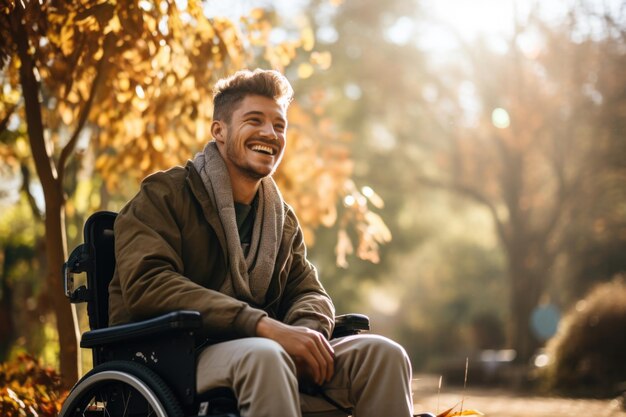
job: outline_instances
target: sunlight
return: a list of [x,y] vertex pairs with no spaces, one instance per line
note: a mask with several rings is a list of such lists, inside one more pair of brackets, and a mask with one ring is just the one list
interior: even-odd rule
[[465,39],[472,39],[479,35],[495,35],[505,33],[511,29],[515,7],[513,1],[509,0],[475,0],[471,1],[447,0],[426,0],[426,10],[433,10],[436,17],[449,24]]
[[510,125],[510,118],[509,114],[505,109],[501,108],[495,108],[492,113],[492,122],[494,126],[501,129],[507,129]]
[[428,17],[429,25],[421,29],[418,45],[426,49],[436,51],[448,51],[458,48],[459,40],[471,42],[478,37],[483,37],[496,49],[504,49],[503,36],[510,32],[513,27],[513,16],[516,11],[513,0],[476,0],[472,1],[460,0],[424,0],[422,8]]
[[368,293],[368,298],[370,306],[376,311],[389,316],[393,316],[400,308],[400,304],[399,297],[391,292],[387,287],[373,287]]
[[[563,19],[576,4],[583,10],[601,15],[608,12],[614,16],[622,16],[621,10],[623,5],[622,0],[589,0],[581,2],[574,0],[542,2],[535,0],[421,0],[420,7],[429,23],[419,29],[418,46],[427,50],[447,52],[458,48],[460,42],[471,42],[481,37],[494,49],[504,52],[508,47],[505,41],[506,37],[512,34],[516,21],[523,23],[534,8],[546,21],[557,21]],[[594,27],[588,27],[585,32],[594,33]],[[533,50],[535,45],[525,45]]]

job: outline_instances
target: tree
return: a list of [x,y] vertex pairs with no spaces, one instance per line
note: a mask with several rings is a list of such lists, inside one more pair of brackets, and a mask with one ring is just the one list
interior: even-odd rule
[[[336,13],[327,13],[322,5],[315,13],[320,33],[330,33],[328,48],[333,57],[333,71],[323,72],[301,82],[320,85],[328,99],[324,106],[354,138],[350,145],[354,154],[356,179],[379,190],[386,204],[383,213],[395,240],[387,249],[381,269],[359,268],[336,272],[337,292],[344,288],[352,295],[354,286],[344,286],[346,275],[361,283],[366,277],[382,280],[395,263],[415,265],[403,258],[403,252],[413,255],[424,240],[433,241],[420,223],[425,199],[433,197],[429,189],[467,198],[462,204],[458,198],[449,199],[460,205],[475,204],[490,215],[507,267],[502,276],[509,288],[509,345],[518,350],[518,360],[526,361],[540,342],[532,333],[528,322],[533,309],[547,298],[562,305],[573,300],[594,279],[605,279],[625,268],[618,255],[624,251],[623,176],[623,139],[623,118],[617,110],[623,105],[623,19],[607,14],[598,17],[580,6],[572,10],[569,21],[549,25],[535,10],[525,22],[517,15],[513,34],[505,40],[506,52],[492,49],[487,38],[468,43],[459,36],[459,49],[444,56],[423,50],[411,41],[425,19],[414,2],[344,2]],[[424,277],[415,269],[404,272],[419,281]],[[572,292],[572,276],[585,283]],[[485,303],[483,295],[466,293],[466,297]],[[402,37],[391,38],[394,28],[402,28]],[[585,32],[587,27],[602,28],[601,33]],[[493,233],[474,228],[476,235]]]
[[[28,141],[36,170],[44,192],[45,208],[46,251],[48,267],[47,282],[55,312],[61,349],[60,364],[65,386],[70,386],[78,377],[76,311],[63,296],[60,268],[67,254],[64,218],[66,168],[81,139],[93,140],[99,154],[96,166],[104,175],[111,189],[118,184],[120,174],[139,176],[167,163],[205,137],[202,127],[208,118],[211,80],[229,68],[242,66],[244,58],[243,41],[236,27],[230,21],[218,19],[211,21],[204,16],[200,3],[191,1],[185,10],[178,9],[175,4],[126,1],[115,3],[50,1],[46,2],[11,2],[2,6],[0,57],[13,90],[19,90],[22,102],[4,110],[3,120],[16,113],[26,119]],[[176,130],[179,137],[171,139]]]
[[[215,79],[253,62],[259,57],[271,68],[284,69],[299,50],[312,51],[314,41],[305,27],[301,35],[276,44],[268,41],[274,17],[256,8],[238,24],[223,18],[207,18],[201,1],[177,2],[124,1],[110,2],[86,0],[75,2],[56,1],[20,2],[2,0],[0,20],[0,54],[3,102],[0,115],[3,159],[23,168],[23,180],[28,181],[33,164],[44,193],[45,207],[45,243],[48,272],[46,282],[55,315],[61,350],[60,367],[65,387],[73,384],[80,373],[78,364],[76,311],[63,296],[60,268],[66,256],[65,210],[67,199],[76,185],[75,177],[82,170],[100,175],[110,193],[122,193],[151,171],[180,163],[191,156],[207,141],[211,114],[211,89]],[[330,177],[329,193],[319,214],[340,197],[333,194],[342,191],[333,181],[343,181],[349,172]],[[22,136],[9,127],[11,120],[25,121],[26,129]],[[304,224],[313,228],[324,223],[314,217]],[[318,149],[303,147],[313,159]],[[285,190],[290,191],[287,177],[278,175],[286,183]]]
[[[194,118],[200,126],[208,119],[211,79],[231,67],[237,68],[243,64],[244,50],[240,34],[231,22],[218,19],[211,21],[204,16],[199,2],[190,2],[186,10],[180,10],[174,5],[161,3],[157,6],[147,2],[49,2],[10,2],[2,5],[0,56],[12,89],[20,92],[22,102],[4,109],[3,121],[13,114],[24,117],[27,125],[27,135],[36,170],[44,192],[45,208],[46,250],[48,268],[47,282],[55,311],[61,349],[60,364],[66,387],[78,378],[76,315],[74,309],[63,296],[60,268],[66,257],[66,242],[63,210],[66,196],[64,188],[67,165],[82,138],[92,139],[101,154],[95,165],[106,175],[110,188],[116,185],[122,168],[132,175],[140,175],[166,163],[204,137],[201,128],[192,134]],[[183,136],[171,141],[171,136],[177,128]],[[190,32],[195,36],[184,36]]]
[[[568,22],[559,27],[549,26],[534,14],[524,26],[518,22],[505,53],[494,52],[483,43],[465,45],[465,67],[457,70],[465,76],[452,82],[443,78],[438,81],[439,103],[457,103],[449,112],[442,106],[435,106],[432,117],[439,121],[446,143],[439,146],[435,156],[440,164],[438,177],[422,176],[424,184],[440,186],[467,197],[484,206],[490,212],[507,259],[510,284],[511,343],[518,353],[518,360],[527,362],[541,342],[530,330],[531,314],[547,295],[559,299],[554,284],[557,259],[567,254],[571,242],[573,226],[581,226],[587,221],[591,200],[595,206],[616,189],[616,183],[606,178],[614,178],[617,171],[606,164],[607,159],[598,157],[598,147],[607,146],[614,152],[620,147],[615,130],[607,130],[598,120],[612,113],[614,109],[604,101],[613,94],[603,88],[598,74],[609,56],[606,52],[623,44],[623,37],[611,36],[609,29],[597,40],[588,35],[578,42],[574,35],[584,30],[585,19],[597,19],[573,9]],[[474,122],[459,98],[462,90],[470,88],[477,109]],[[534,35],[540,41],[524,49],[525,42]],[[605,219],[612,210],[604,205]],[[624,59],[617,53],[610,61]]]

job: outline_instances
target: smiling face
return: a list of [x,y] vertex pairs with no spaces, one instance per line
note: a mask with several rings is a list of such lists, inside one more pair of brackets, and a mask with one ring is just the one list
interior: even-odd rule
[[235,184],[235,177],[256,182],[274,172],[278,166],[283,156],[286,143],[286,131],[287,127],[286,108],[277,103],[274,99],[259,95],[246,95],[232,113],[229,123],[223,120],[215,120],[212,125],[212,132],[222,156],[225,162],[232,180]]

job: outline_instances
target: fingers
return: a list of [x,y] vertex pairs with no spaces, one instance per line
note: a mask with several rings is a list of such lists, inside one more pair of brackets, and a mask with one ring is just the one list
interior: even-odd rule
[[325,382],[330,381],[334,372],[334,353],[332,348],[326,339],[319,333],[311,331],[308,335],[310,338],[308,343],[303,344],[304,351],[303,355],[305,360],[311,369],[313,378],[316,384],[321,385]]
[[258,322],[257,327],[257,335],[263,337],[267,337],[278,342],[292,358],[297,361],[303,361],[309,370],[314,382],[319,385],[330,380],[334,373],[334,352],[330,344],[321,333],[315,331],[304,327],[289,326],[272,319],[265,317]]
[[321,349],[324,359],[326,366],[325,373],[325,377],[322,382],[328,382],[332,377],[334,373],[334,352],[328,341],[320,334],[320,339],[322,343],[322,349]]

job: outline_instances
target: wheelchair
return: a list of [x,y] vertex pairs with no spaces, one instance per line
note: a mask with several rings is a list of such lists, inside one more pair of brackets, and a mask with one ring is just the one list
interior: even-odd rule
[[[61,410],[60,417],[91,416],[124,417],[137,416],[175,417],[208,416],[234,417],[239,416],[236,400],[231,390],[224,388],[200,394],[196,392],[196,367],[197,337],[201,324],[200,312],[194,311],[176,311],[143,321],[115,326],[108,326],[109,288],[115,266],[113,226],[117,213],[102,210],[91,215],[84,225],[84,243],[75,248],[63,266],[64,286],[65,294],[73,304],[86,302],[90,329],[81,336],[80,346],[92,350],[94,368],[79,380],[71,390]],[[337,315],[333,338],[369,330],[369,320],[366,316],[358,314]],[[74,274],[87,273],[86,284],[74,289]]]
[[[202,393],[196,392],[196,361],[201,323],[200,313],[193,311],[175,311],[143,321],[113,326],[108,326],[108,285],[113,276],[115,261],[113,226],[117,213],[101,210],[91,215],[84,225],[84,243],[75,248],[63,266],[65,296],[73,303],[86,302],[90,329],[81,336],[80,346],[92,350],[94,367],[74,385],[63,405],[59,417],[97,416],[114,417],[194,417],[199,416],[240,417],[236,399],[231,389],[221,388]],[[338,315],[332,337],[341,337],[369,330],[369,317],[359,314]],[[86,273],[86,285],[74,286],[74,274]]]

